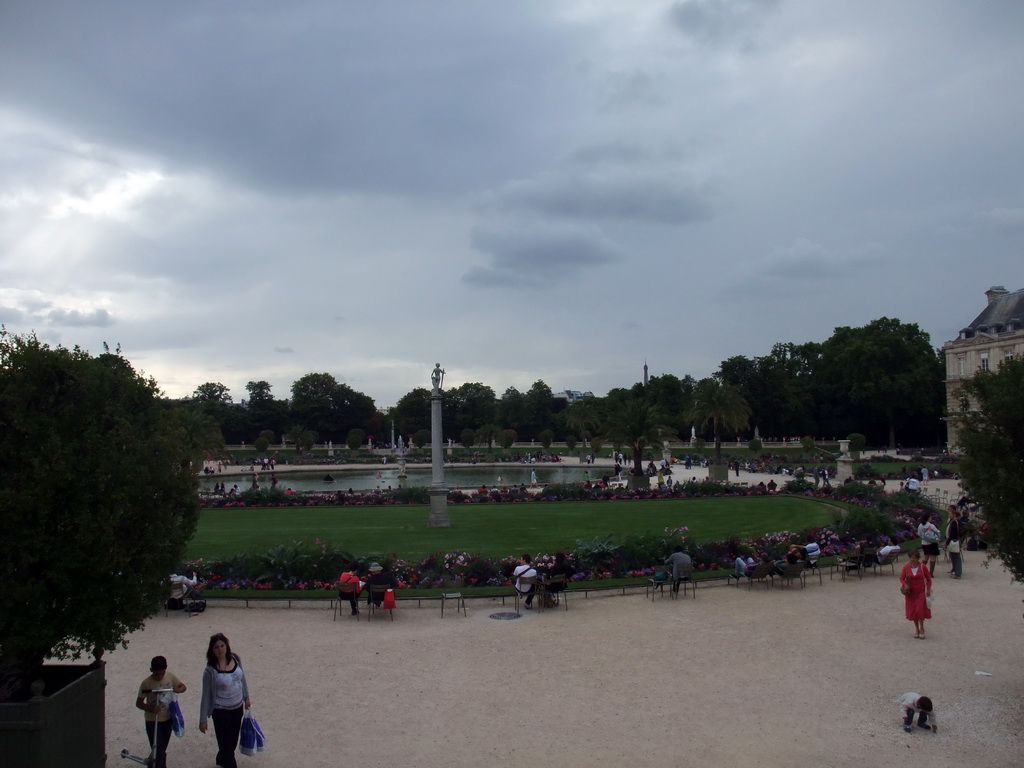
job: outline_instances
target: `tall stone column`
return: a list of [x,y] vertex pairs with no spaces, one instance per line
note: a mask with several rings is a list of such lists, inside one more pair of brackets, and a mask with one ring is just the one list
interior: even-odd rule
[[447,496],[448,490],[445,484],[444,475],[442,447],[442,385],[444,372],[438,362],[431,376],[432,385],[431,398],[431,420],[432,480],[428,492],[430,499],[430,512],[427,523],[428,527],[450,527],[451,523],[447,513]]

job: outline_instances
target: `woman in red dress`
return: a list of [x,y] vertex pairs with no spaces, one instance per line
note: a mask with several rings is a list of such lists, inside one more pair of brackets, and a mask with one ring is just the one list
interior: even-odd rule
[[919,550],[915,549],[909,553],[909,562],[903,566],[900,575],[900,581],[905,598],[905,611],[906,619],[914,622],[916,639],[925,639],[924,621],[931,618],[931,613],[926,599],[931,595],[932,578],[929,569],[921,563]]

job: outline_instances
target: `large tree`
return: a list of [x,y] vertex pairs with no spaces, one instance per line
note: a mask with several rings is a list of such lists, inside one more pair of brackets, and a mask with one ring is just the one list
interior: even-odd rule
[[198,521],[199,509],[195,475],[187,465],[193,452],[177,414],[162,403],[156,381],[141,377],[119,353],[94,356],[80,349],[52,348],[32,336],[18,337],[0,331],[0,527],[6,544],[0,548],[0,678],[0,690],[10,692],[45,658],[73,659],[114,648],[158,609],[166,595],[165,579],[177,568]]
[[514,387],[509,387],[502,396],[498,404],[498,421],[504,428],[517,430],[522,434],[521,430],[528,419],[527,405],[525,395]]
[[988,525],[987,539],[1017,581],[1024,581],[1024,357],[1003,360],[996,371],[981,372],[965,382],[960,390],[959,443],[965,454],[960,463],[960,471],[972,496],[983,505],[985,519]]
[[935,437],[942,409],[944,372],[942,364],[931,345],[929,336],[915,324],[906,324],[897,319],[883,317],[860,328],[838,327],[822,347],[816,394],[823,411],[819,415],[819,427],[837,435],[857,431],[877,439],[884,434],[891,449],[896,447],[897,429],[908,429],[918,439]]
[[718,378],[735,387],[747,402],[751,410],[750,423],[758,427],[762,436],[787,436],[803,434],[814,429],[813,404],[809,389],[811,377],[803,372],[806,362],[802,357],[796,356],[794,345],[776,344],[768,355],[754,358],[736,356],[721,362]]
[[614,446],[624,446],[630,451],[634,467],[631,473],[631,485],[642,485],[644,476],[642,464],[644,450],[649,447],[661,447],[664,441],[675,439],[675,434],[664,422],[662,414],[644,398],[631,398],[622,401],[610,409],[604,421],[602,433],[599,440],[610,443]]
[[431,394],[428,389],[420,387],[414,389],[402,397],[388,413],[388,418],[394,422],[397,434],[404,435],[407,443],[413,434],[422,429],[431,429]]
[[288,427],[288,401],[275,399],[271,392],[271,384],[263,379],[258,381],[250,381],[245,385],[249,396],[244,404],[248,417],[248,423],[249,435],[258,434],[267,429],[275,434],[269,439],[283,432]]
[[715,464],[722,464],[721,446],[723,429],[727,428],[739,430],[746,428],[750,412],[749,406],[736,388],[731,385],[713,378],[707,378],[699,382],[694,392],[692,401],[685,416],[691,423],[700,427],[711,424],[715,442]]
[[525,422],[515,425],[511,425],[523,434],[524,432],[532,438],[538,438],[541,432],[554,426],[553,411],[553,393],[549,386],[542,380],[537,380],[524,395]]
[[197,387],[193,394],[193,399],[201,401],[210,401],[222,403],[231,403],[232,399],[229,388],[225,385],[219,382],[207,382]]
[[290,415],[293,422],[305,424],[318,433],[319,440],[341,442],[351,428],[362,429],[370,435],[379,433],[380,422],[373,400],[368,396],[338,381],[330,373],[310,373],[293,382]]
[[497,401],[494,389],[479,382],[468,382],[445,391],[442,402],[445,433],[450,434],[461,434],[463,430],[470,429],[475,430],[486,424],[494,421],[497,413]]

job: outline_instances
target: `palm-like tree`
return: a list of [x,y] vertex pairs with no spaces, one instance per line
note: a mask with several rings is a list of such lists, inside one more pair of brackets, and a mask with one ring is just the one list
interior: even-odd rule
[[708,423],[712,423],[715,442],[715,464],[721,464],[721,436],[723,428],[744,429],[752,412],[747,402],[734,386],[712,378],[701,380],[695,390],[690,406],[686,412],[687,420],[701,427]]
[[494,441],[499,438],[501,430],[498,426],[492,423],[486,423],[476,432],[476,440],[487,445],[488,451],[492,450]]
[[223,451],[225,443],[220,427],[215,419],[198,408],[192,407],[177,409],[177,414],[182,432],[182,443],[188,455],[182,459],[182,466],[187,468],[190,464],[196,471],[203,466],[203,460],[205,456],[217,454]]
[[300,424],[293,424],[286,432],[284,436],[285,440],[294,442],[297,454],[310,450],[315,442],[317,437],[317,433]]
[[604,421],[604,428],[601,439],[615,446],[625,446],[632,454],[633,464],[630,485],[640,485],[644,476],[642,464],[644,450],[648,447],[662,445],[664,441],[676,438],[674,432],[664,425],[662,416],[656,408],[642,398],[631,398],[622,401],[607,416]]
[[600,427],[601,421],[597,403],[594,398],[587,398],[572,404],[566,412],[566,426],[577,433],[584,445]]

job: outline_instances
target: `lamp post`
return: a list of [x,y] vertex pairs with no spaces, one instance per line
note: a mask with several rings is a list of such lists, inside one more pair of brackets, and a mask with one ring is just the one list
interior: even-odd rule
[[431,394],[431,435],[432,457],[432,480],[428,492],[430,499],[430,512],[427,523],[428,527],[450,527],[451,523],[447,513],[447,489],[444,479],[442,448],[442,387],[445,372],[438,362],[431,374],[432,389]]

